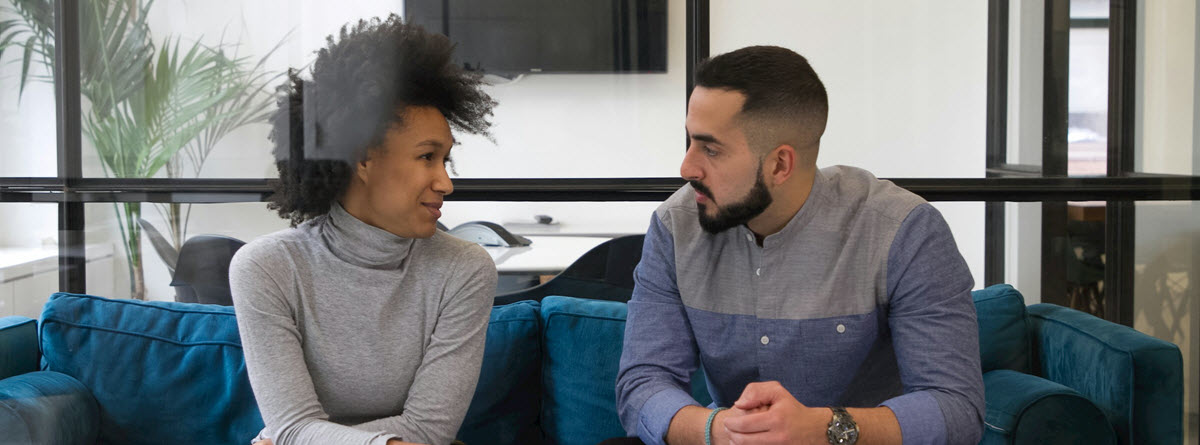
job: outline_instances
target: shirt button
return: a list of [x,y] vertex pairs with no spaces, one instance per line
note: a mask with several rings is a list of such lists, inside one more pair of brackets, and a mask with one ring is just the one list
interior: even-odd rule
[[753,235],[749,234],[747,234],[746,237],[748,241],[753,242],[754,242],[754,238]]
[[756,270],[755,272],[757,276],[761,276],[761,268],[756,268]]
[[844,325],[842,324],[838,324],[836,327],[836,329],[838,333],[844,333],[846,329]]
[[768,337],[769,336],[762,336],[760,340],[760,341],[763,345],[767,345],[769,342],[770,341]]

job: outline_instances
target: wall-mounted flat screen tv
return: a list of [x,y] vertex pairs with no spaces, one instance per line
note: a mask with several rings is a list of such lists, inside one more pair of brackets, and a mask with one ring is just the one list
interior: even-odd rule
[[666,72],[667,0],[405,0],[405,20],[423,26],[426,30],[443,33],[456,43],[456,61],[471,70],[508,77],[526,73]]

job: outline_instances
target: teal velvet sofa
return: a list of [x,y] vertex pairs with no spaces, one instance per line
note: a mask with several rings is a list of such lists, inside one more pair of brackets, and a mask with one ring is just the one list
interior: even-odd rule
[[[246,444],[263,425],[246,374],[233,311],[231,307],[165,302],[136,302],[62,293],[51,296],[39,321],[13,316],[0,320],[0,443],[91,444]],[[1182,359],[1176,346],[1070,309],[1043,304],[1026,307],[1018,291],[1002,284],[973,293],[979,315],[987,409],[983,443],[1177,444],[1182,440]],[[616,415],[614,385],[622,343],[626,311],[624,303],[567,297],[547,297],[541,301],[523,301],[493,308],[479,384],[458,438],[469,444],[594,444],[602,439],[624,435]],[[701,372],[692,379],[693,396],[705,403],[710,402]]]

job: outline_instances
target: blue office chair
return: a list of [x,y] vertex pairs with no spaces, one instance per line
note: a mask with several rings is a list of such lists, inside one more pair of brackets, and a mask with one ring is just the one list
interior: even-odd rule
[[556,295],[625,302],[630,299],[634,285],[633,272],[641,257],[644,234],[623,236],[609,240],[591,249],[576,260],[562,272],[545,283],[530,288],[498,295],[493,302],[496,306],[523,300],[541,300],[544,296]]

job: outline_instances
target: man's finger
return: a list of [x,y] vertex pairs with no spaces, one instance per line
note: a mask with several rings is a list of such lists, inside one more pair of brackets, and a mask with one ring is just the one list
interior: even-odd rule
[[739,416],[726,418],[723,423],[726,430],[732,433],[749,434],[770,431],[777,423],[774,414],[768,411],[762,411]]
[[779,400],[785,396],[790,396],[780,383],[772,381],[770,382],[757,382],[747,385],[740,397],[735,403],[734,406],[741,409],[748,410],[756,408],[760,406],[769,405]]

